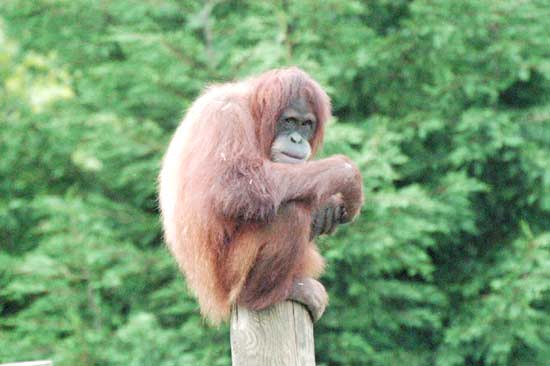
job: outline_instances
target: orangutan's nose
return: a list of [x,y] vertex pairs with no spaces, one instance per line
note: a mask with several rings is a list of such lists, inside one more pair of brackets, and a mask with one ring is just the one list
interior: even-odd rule
[[290,140],[294,143],[301,143],[303,139],[302,140],[302,136],[299,133],[295,132],[293,132],[290,136]]

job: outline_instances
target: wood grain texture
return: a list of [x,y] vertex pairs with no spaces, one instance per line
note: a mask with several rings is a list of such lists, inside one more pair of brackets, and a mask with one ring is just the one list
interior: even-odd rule
[[237,306],[232,309],[230,334],[231,340],[232,366],[315,366],[313,326],[310,315],[302,304],[290,301],[285,301],[262,311],[251,311],[243,307]]

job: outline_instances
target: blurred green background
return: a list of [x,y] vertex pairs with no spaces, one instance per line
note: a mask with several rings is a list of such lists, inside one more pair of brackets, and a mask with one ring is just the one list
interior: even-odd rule
[[324,85],[332,98],[335,118],[328,130],[323,156],[339,153],[350,155],[362,168],[366,198],[359,221],[318,242],[329,265],[323,280],[332,299],[327,313],[315,328],[318,365],[548,366],[550,359],[550,0],[191,1],[163,0],[1,0],[0,15],[0,362],[53,358],[57,365],[167,366],[172,365],[230,365],[228,326],[217,329],[206,326],[161,238],[155,189],[160,159],[184,111],[208,83],[231,80],[283,65],[299,65]]

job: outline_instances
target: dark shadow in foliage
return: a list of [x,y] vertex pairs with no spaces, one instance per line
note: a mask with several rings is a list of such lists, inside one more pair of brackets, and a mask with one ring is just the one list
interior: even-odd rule
[[505,90],[499,94],[499,104],[503,106],[515,108],[528,108],[541,102],[548,87],[549,82],[539,73],[535,71],[531,71],[530,79],[524,80],[518,80]]

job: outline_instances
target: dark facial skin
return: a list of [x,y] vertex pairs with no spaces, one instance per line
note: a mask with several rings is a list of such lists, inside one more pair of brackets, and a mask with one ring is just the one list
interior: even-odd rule
[[280,116],[276,126],[275,137],[271,150],[271,159],[276,162],[293,164],[302,163],[308,160],[311,154],[311,147],[309,142],[315,134],[317,123],[316,117],[310,105],[305,97],[301,97],[292,101],[288,107],[284,109]]

